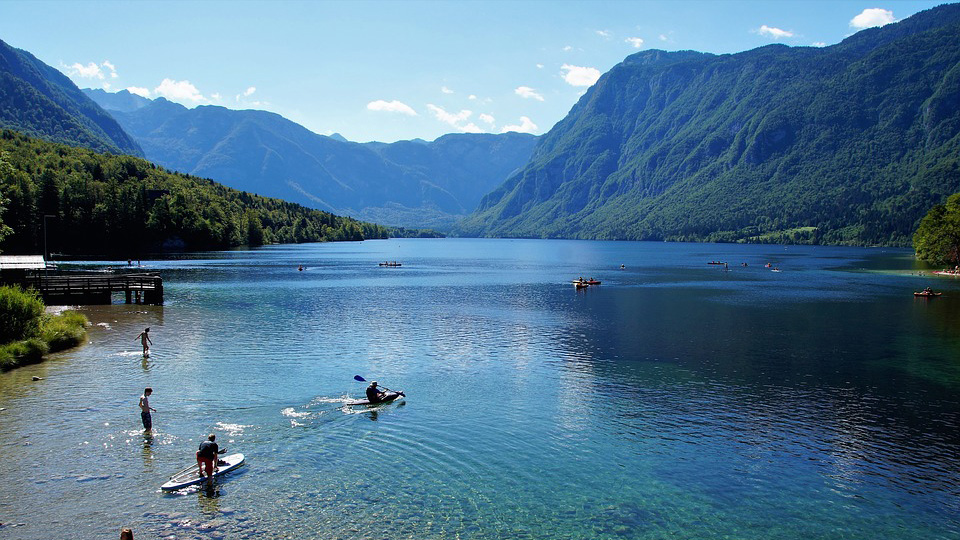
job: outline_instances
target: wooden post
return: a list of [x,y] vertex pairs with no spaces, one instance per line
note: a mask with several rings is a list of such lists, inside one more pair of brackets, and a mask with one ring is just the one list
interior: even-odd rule
[[133,531],[129,528],[125,528],[121,530],[120,539],[121,540],[134,540]]

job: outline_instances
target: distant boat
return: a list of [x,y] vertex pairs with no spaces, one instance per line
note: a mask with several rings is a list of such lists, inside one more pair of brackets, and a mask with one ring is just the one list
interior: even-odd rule
[[914,292],[914,296],[919,297],[937,297],[942,295],[942,292],[924,291],[920,291],[922,292]]
[[573,285],[574,284],[576,289],[580,289],[588,287],[590,285],[585,281],[573,281]]
[[601,281],[600,280],[596,280],[591,278],[585,282],[589,285],[600,285],[601,283]]
[[384,267],[398,267],[402,266],[402,263],[394,261],[385,261],[387,262],[382,262],[378,263],[379,266]]
[[723,265],[727,263],[720,261],[719,261],[711,261],[706,264],[713,265]]

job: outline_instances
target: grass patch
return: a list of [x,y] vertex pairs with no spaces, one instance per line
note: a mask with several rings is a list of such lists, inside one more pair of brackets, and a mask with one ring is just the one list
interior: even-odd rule
[[4,342],[0,347],[0,371],[6,371],[24,365],[40,362],[46,354],[74,347],[82,343],[86,335],[87,317],[76,311],[69,310],[56,315],[44,314],[44,306],[34,292],[12,287],[0,287],[0,322],[3,326],[2,340]]

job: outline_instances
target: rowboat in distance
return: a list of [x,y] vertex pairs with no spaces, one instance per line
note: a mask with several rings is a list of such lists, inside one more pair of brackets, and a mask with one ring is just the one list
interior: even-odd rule
[[928,288],[920,292],[914,292],[914,297],[937,297],[942,295],[942,292],[935,292]]
[[402,266],[402,263],[395,261],[384,261],[386,262],[382,262],[378,263],[378,266],[383,267],[398,267]]

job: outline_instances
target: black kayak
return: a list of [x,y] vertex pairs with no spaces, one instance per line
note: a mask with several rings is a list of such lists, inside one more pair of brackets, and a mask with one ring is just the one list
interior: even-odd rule
[[346,405],[348,406],[371,405],[378,405],[384,403],[388,403],[396,400],[406,395],[401,391],[397,392],[390,391],[392,392],[387,392],[382,400],[377,402],[371,402],[367,399],[355,401],[347,402]]

